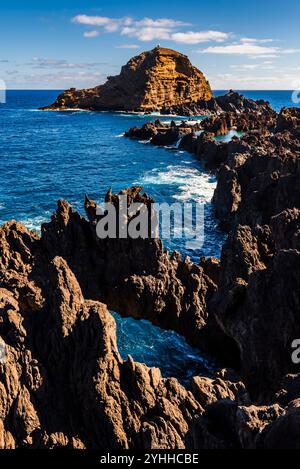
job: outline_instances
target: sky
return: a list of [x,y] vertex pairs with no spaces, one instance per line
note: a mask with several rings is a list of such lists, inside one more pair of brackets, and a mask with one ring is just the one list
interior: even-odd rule
[[7,89],[58,89],[91,87],[104,82],[107,76],[118,74],[122,65],[132,57],[159,44],[179,51],[189,56],[191,62],[205,74],[213,89],[263,90],[300,88],[300,36],[299,32],[300,0],[269,0],[235,1],[215,0],[210,2],[206,0],[179,0],[147,0],[101,0],[67,1],[63,0],[25,1],[2,0],[0,6],[0,81],[5,82]]

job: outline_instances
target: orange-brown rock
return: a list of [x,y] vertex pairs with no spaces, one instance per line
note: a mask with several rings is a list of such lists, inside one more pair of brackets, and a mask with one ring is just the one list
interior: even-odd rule
[[155,49],[145,52],[133,58],[121,69],[121,73],[117,76],[109,77],[106,83],[91,89],[77,90],[73,88],[66,91],[59,96],[54,104],[44,109],[66,109],[70,108],[96,110],[141,111],[158,111],[176,106],[192,105],[197,103],[210,101],[212,97],[211,89],[202,72],[192,65],[187,56],[170,49],[156,47]]
[[[14,221],[5,224],[0,230],[0,448],[95,448],[105,450],[162,448],[169,449],[299,447],[299,375],[289,375],[283,380],[279,392],[277,384],[285,371],[290,371],[289,357],[283,353],[284,342],[289,343],[299,329],[297,318],[299,290],[298,211],[290,210],[272,220],[271,226],[262,228],[239,227],[224,247],[221,262],[201,260],[201,266],[181,261],[178,255],[170,256],[163,251],[159,239],[153,245],[127,244],[120,251],[121,244],[98,246],[93,237],[96,204],[87,198],[85,205],[89,221],[80,216],[65,202],[61,202],[51,223],[44,226],[42,239]],[[192,340],[191,330],[195,329],[195,338],[205,339],[202,329],[208,328],[212,352],[217,353],[211,335],[228,347],[235,341],[240,351],[240,371],[253,395],[253,387],[277,391],[263,401],[253,402],[239,376],[232,370],[221,370],[212,377],[194,377],[189,391],[174,378],[163,379],[159,370],[120,357],[116,343],[115,321],[103,303],[102,298],[125,314],[138,314],[164,326],[179,330]],[[137,200],[147,205],[150,200],[139,186],[124,191],[132,202]],[[210,322],[211,309],[212,305],[219,325],[232,338],[225,342],[216,321]],[[117,204],[116,195],[109,191],[106,199]],[[209,292],[220,297],[211,305]],[[273,326],[272,335],[268,335],[268,324]],[[292,241],[294,249],[284,250]]]
[[[1,347],[5,346],[5,357],[0,360],[0,449],[27,448],[90,448],[106,450],[133,448],[184,448],[186,435],[193,416],[202,412],[201,406],[191,392],[182,387],[176,379],[163,379],[159,370],[134,362],[129,356],[127,361],[122,360],[117,350],[115,321],[104,304],[84,299],[78,282],[64,259],[56,256],[48,262],[35,244],[36,238],[21,225],[11,222],[0,228],[0,248],[2,265],[7,264],[0,278],[0,327]],[[43,300],[34,309],[23,299],[29,284],[36,297],[42,296]]]

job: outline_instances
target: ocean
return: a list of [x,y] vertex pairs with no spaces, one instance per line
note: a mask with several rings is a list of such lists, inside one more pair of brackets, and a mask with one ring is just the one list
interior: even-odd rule
[[[57,199],[66,198],[75,208],[83,214],[84,193],[101,202],[110,186],[116,192],[133,184],[139,184],[158,202],[186,202],[199,201],[205,203],[205,241],[201,249],[188,250],[182,240],[173,240],[166,243],[168,250],[178,249],[184,256],[189,255],[195,263],[202,255],[219,257],[226,236],[219,228],[210,202],[216,185],[215,177],[206,172],[193,155],[179,151],[176,147],[158,148],[144,142],[133,141],[123,137],[124,132],[133,126],[140,126],[145,122],[157,119],[157,115],[141,115],[103,112],[99,113],[78,111],[58,112],[37,111],[39,107],[53,102],[60,91],[27,91],[7,91],[7,104],[0,104],[0,171],[2,183],[0,187],[0,225],[11,218],[21,221],[30,229],[39,231],[41,223],[48,221],[55,210]],[[120,353],[125,359],[129,353],[134,360],[144,362],[148,365],[161,367],[163,376],[175,376],[185,383],[195,374],[208,372],[214,364],[199,351],[188,346],[183,338],[172,332],[161,330],[144,321],[136,321],[130,318],[123,319],[114,313],[117,322],[118,342]],[[283,106],[295,106],[291,101],[292,91],[243,91],[244,96],[254,99],[267,99],[278,112]],[[170,121],[170,117],[159,117],[163,121]],[[219,90],[216,95],[225,93]]]

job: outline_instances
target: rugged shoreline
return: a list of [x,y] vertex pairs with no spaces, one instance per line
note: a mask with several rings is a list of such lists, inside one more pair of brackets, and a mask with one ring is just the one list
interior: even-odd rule
[[[13,220],[0,227],[0,334],[6,345],[6,361],[0,364],[0,448],[97,448],[102,450],[161,448],[266,448],[299,447],[300,383],[299,366],[292,363],[292,342],[300,336],[298,313],[300,301],[300,249],[299,245],[300,203],[299,188],[300,110],[285,109],[277,115],[266,102],[254,103],[230,92],[226,102],[243,102],[243,109],[224,111],[221,116],[203,121],[194,128],[174,127],[160,129],[158,124],[131,131],[132,135],[146,131],[157,144],[165,144],[165,138],[181,138],[180,147],[192,152],[211,170],[217,173],[218,183],[214,198],[217,214],[229,234],[220,259],[202,259],[200,265],[165,251],[161,240],[99,240],[96,235],[96,203],[85,197],[86,220],[65,201],[60,201],[50,223],[43,225],[41,238]],[[175,378],[163,379],[158,370],[120,358],[116,344],[115,323],[107,307],[122,314],[147,319],[163,328],[177,330],[192,344],[223,360],[232,369],[219,370],[214,378],[194,377],[190,391],[181,386]],[[246,136],[227,143],[216,142],[213,137],[227,132],[232,128],[244,129]],[[138,186],[122,192],[132,201],[148,205],[151,200]],[[117,196],[109,190],[105,200],[117,204]]]

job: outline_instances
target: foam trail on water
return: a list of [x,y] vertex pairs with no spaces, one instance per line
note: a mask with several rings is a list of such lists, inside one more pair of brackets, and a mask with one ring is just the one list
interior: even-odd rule
[[156,168],[146,173],[141,182],[146,185],[172,185],[177,186],[172,197],[179,201],[184,202],[193,201],[201,203],[210,203],[216,186],[216,179],[209,174],[201,171],[195,168],[191,168],[184,165],[170,165],[164,170]]
[[42,224],[50,221],[50,213],[49,216],[41,216],[29,217],[22,220],[20,222],[24,224],[28,230],[36,231],[38,233],[42,232],[41,231],[41,226]]

